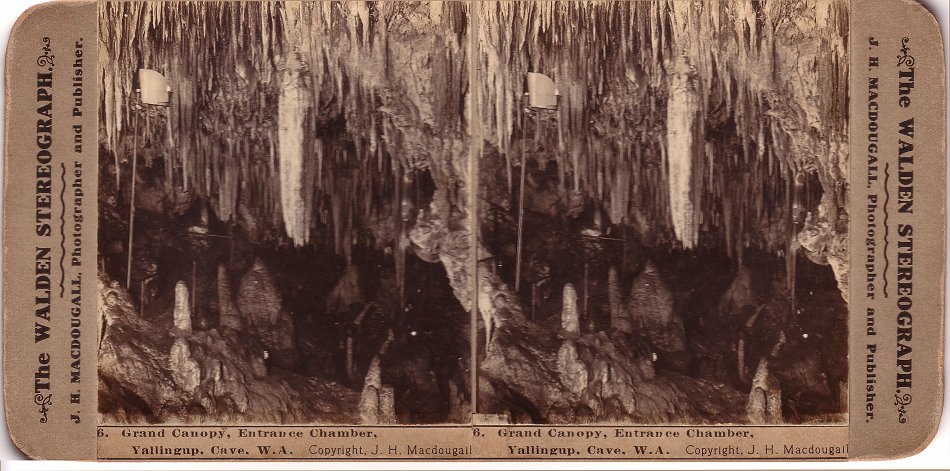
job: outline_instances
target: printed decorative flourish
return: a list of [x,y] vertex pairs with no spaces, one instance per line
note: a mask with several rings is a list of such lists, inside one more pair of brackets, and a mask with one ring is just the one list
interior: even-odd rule
[[47,412],[51,409],[47,406],[51,406],[52,402],[52,395],[50,394],[45,395],[41,394],[36,394],[34,397],[35,404],[41,407],[37,410],[40,414],[39,422],[44,423],[48,422],[48,416]]
[[51,41],[49,37],[45,37],[41,39],[44,45],[40,50],[44,53],[38,57],[37,56],[36,62],[37,66],[44,67],[48,67],[50,72],[54,66],[53,58],[54,59],[56,55],[51,54],[52,50],[51,45]]
[[915,60],[913,56],[909,54],[910,50],[909,46],[907,46],[910,40],[908,37],[903,37],[901,40],[901,46],[902,46],[900,50],[901,54],[897,56],[897,66],[914,67]]
[[897,410],[898,412],[898,421],[901,423],[907,423],[907,407],[912,401],[912,395],[908,393],[901,393],[900,389],[894,394],[895,400],[894,404],[900,406]]

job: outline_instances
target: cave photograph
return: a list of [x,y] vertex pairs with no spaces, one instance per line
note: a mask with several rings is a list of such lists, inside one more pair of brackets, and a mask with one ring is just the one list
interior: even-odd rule
[[845,1],[771,1],[763,2],[490,2],[478,8],[476,67],[482,72],[475,92],[482,135],[478,172],[480,271],[477,412],[504,422],[564,424],[846,423],[847,402],[848,234],[847,125],[848,6]]
[[764,424],[843,424],[848,420],[848,3],[835,0],[734,1],[525,1],[109,2],[99,3],[99,136],[98,405],[103,424]]
[[[99,232],[101,341],[98,356],[100,417],[104,423],[418,424],[471,422],[469,319],[442,262],[414,249],[410,233],[431,207],[459,205],[458,170],[452,156],[464,155],[464,104],[469,82],[466,55],[469,13],[461,3],[361,2],[110,2],[100,3],[100,73]],[[442,224],[458,224],[446,211]]]

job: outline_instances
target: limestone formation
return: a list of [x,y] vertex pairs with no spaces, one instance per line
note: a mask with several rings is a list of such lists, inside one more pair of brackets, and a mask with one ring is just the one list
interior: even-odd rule
[[371,425],[379,423],[379,389],[368,384],[363,387],[359,405],[359,415],[361,424]]
[[571,340],[566,340],[558,350],[557,361],[558,370],[562,383],[566,385],[573,394],[580,394],[587,387],[589,374],[586,365],[578,359],[577,345]]
[[648,261],[643,270],[633,281],[630,296],[630,309],[634,315],[634,319],[638,327],[644,327],[652,329],[668,327],[673,317],[673,301],[671,293],[662,280],[657,269],[652,261]]
[[394,424],[396,423],[395,408],[395,395],[393,387],[385,386],[379,391],[379,397],[378,406],[379,410],[378,415],[378,423],[383,425]]
[[564,287],[563,291],[561,321],[562,329],[566,332],[572,334],[580,334],[579,315],[577,305],[577,294],[572,284],[568,283]]
[[755,374],[752,380],[752,384],[746,408],[747,416],[750,423],[757,424],[773,424],[782,422],[782,407],[781,390],[776,379],[769,374],[769,363],[766,358],[762,358],[759,363]]
[[629,315],[629,310],[622,298],[622,290],[618,273],[616,267],[610,266],[608,273],[608,299],[610,312],[611,328],[624,332],[630,333],[634,331]]
[[359,416],[362,424],[391,424],[396,423],[395,408],[395,395],[392,386],[383,386],[381,375],[381,357],[377,355],[372,359],[366,375],[359,405]]
[[171,349],[169,357],[170,361],[170,366],[175,382],[184,390],[189,393],[193,393],[200,383],[201,372],[196,361],[192,358],[190,348],[187,340],[179,337],[175,339]]
[[346,312],[352,304],[360,303],[364,303],[364,296],[360,285],[359,274],[357,266],[350,264],[345,270],[342,276],[327,296],[326,301],[326,310],[328,313],[341,312]]
[[717,311],[725,314],[738,315],[745,306],[758,304],[756,297],[753,291],[751,274],[749,269],[743,264],[739,268],[734,279],[726,291],[721,297],[719,302]]
[[372,387],[378,390],[382,388],[381,365],[381,360],[378,355],[373,357],[367,370],[364,382],[364,387]]
[[668,353],[686,351],[685,329],[682,319],[673,311],[673,296],[653,262],[648,260],[645,265],[643,270],[633,281],[630,295],[626,310],[629,314],[634,329],[642,329],[653,345],[658,349]]
[[174,327],[179,335],[188,335],[192,333],[192,322],[190,306],[189,293],[187,286],[183,281],[179,281],[175,287],[175,296],[173,316],[174,320]]
[[240,314],[235,305],[229,275],[227,269],[223,263],[218,265],[217,270],[218,303],[219,313],[219,326],[223,328],[229,328],[237,330],[242,330],[242,322]]
[[282,302],[281,296],[268,269],[260,259],[256,259],[251,269],[242,277],[238,293],[237,306],[246,324],[250,327],[261,327],[266,328],[276,324],[280,314]]
[[292,367],[296,359],[294,325],[290,313],[282,308],[282,299],[271,273],[260,259],[256,259],[252,267],[242,278],[238,295],[237,306],[245,330],[257,336],[268,349],[274,364],[286,369]]

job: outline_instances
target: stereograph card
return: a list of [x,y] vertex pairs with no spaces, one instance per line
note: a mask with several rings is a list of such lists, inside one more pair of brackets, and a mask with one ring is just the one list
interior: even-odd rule
[[21,451],[34,458],[90,460],[824,460],[885,459],[911,455],[929,444],[942,414],[946,231],[946,79],[942,36],[932,13],[911,0],[625,1],[61,1],[42,4],[24,13],[12,32],[7,52],[3,227],[3,381],[8,432]]

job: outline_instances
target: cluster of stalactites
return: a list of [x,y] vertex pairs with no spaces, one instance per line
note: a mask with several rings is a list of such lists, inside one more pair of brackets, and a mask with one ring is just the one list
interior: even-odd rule
[[[348,255],[361,229],[393,217],[394,189],[405,170],[424,168],[431,157],[424,141],[406,131],[423,129],[437,136],[444,131],[460,132],[460,123],[444,118],[463,104],[467,5],[437,2],[425,8],[411,2],[172,2],[103,2],[100,6],[100,82],[104,145],[115,154],[118,184],[129,180],[126,161],[131,150],[133,116],[144,112],[135,105],[136,71],[141,67],[156,69],[170,79],[171,101],[161,123],[136,128],[139,147],[143,142],[162,143],[168,191],[191,191],[208,199],[220,220],[243,222],[257,238],[283,233],[297,245],[308,243],[315,228],[330,236],[338,253]],[[441,65],[430,79],[392,75],[392,71],[408,65],[398,61]],[[413,51],[419,40],[432,40],[432,46]],[[377,245],[392,243],[392,239],[376,241]]]
[[[846,83],[847,3],[828,0],[804,2],[494,2],[479,6],[477,22],[478,64],[485,77],[480,90],[486,141],[497,148],[510,169],[522,154],[554,156],[565,188],[584,192],[604,202],[614,222],[650,221],[651,230],[669,233],[686,248],[696,246],[704,235],[740,257],[743,249],[756,244],[772,250],[784,249],[782,240],[767,233],[777,224],[791,224],[795,195],[787,183],[805,172],[819,172],[825,192],[839,191],[834,178],[843,174],[841,145],[846,127],[844,101]],[[526,72],[542,72],[554,78],[560,95],[558,111],[526,110],[523,83]],[[537,122],[547,122],[547,129],[537,129]],[[829,99],[815,100],[816,90]]]

